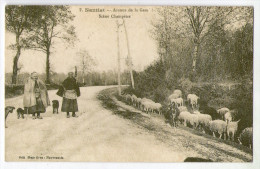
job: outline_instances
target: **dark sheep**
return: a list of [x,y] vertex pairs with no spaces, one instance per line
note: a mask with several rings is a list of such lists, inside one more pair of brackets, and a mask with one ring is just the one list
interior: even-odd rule
[[217,113],[217,110],[212,107],[210,107],[206,105],[207,106],[200,106],[200,109],[199,109],[202,114],[209,114],[212,118],[212,120],[222,119],[221,115]]

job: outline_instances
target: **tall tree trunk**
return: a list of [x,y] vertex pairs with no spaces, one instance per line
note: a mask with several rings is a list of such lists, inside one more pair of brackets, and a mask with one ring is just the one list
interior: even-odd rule
[[50,53],[49,49],[47,49],[46,58],[46,84],[50,84],[50,59],[49,56],[50,58]]
[[17,82],[18,67],[18,62],[21,52],[21,47],[19,46],[18,45],[16,54],[13,60],[13,69],[12,80],[12,84],[16,84]]
[[19,42],[20,40],[20,34],[17,34],[16,37],[16,47],[17,51],[15,56],[13,60],[13,69],[12,80],[12,84],[16,84],[17,82],[18,66],[19,56],[20,58],[21,52],[21,47]]

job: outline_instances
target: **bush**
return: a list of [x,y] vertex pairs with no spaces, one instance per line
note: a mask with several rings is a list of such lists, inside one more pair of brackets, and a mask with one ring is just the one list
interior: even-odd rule
[[24,85],[13,85],[9,84],[11,85],[5,85],[5,98],[10,98],[15,96],[22,95],[24,92]]

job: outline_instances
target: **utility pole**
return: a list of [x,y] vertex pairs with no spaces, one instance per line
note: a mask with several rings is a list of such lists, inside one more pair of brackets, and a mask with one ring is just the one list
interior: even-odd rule
[[128,36],[125,24],[125,20],[123,18],[123,23],[125,31],[125,33],[127,44],[128,54],[127,58],[128,62],[129,66],[128,64],[129,67],[131,79],[132,86],[133,90],[135,87],[134,86],[134,82],[132,68],[132,59],[130,53],[129,45]]
[[120,50],[119,46],[120,48],[119,43],[119,27],[123,24],[119,24],[118,20],[116,21],[117,25],[117,41],[118,55],[118,94],[121,95],[121,78],[120,73],[121,75],[120,60]]

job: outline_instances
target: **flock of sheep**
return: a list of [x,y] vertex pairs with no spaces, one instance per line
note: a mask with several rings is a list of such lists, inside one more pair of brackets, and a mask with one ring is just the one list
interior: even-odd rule
[[[194,94],[188,94],[185,103],[182,97],[182,90],[174,90],[173,94],[168,97],[169,103],[168,108],[167,108],[170,113],[171,123],[176,127],[180,123],[185,126],[189,126],[194,129],[198,129],[205,133],[212,133],[215,138],[217,133],[221,139],[223,135],[225,140],[227,135],[228,139],[233,141],[237,131],[239,122],[241,120],[233,121],[233,117],[236,112],[235,110],[229,110],[228,108],[224,107],[217,110],[204,104],[198,105],[198,101],[199,97]],[[143,111],[147,113],[155,113],[162,114],[162,105],[151,100],[146,98],[139,98],[134,95],[127,94],[122,96],[127,104],[132,105]],[[252,148],[253,136],[253,132],[252,127],[246,127],[240,134],[238,138],[239,143]],[[183,104],[186,103],[187,107]]]

